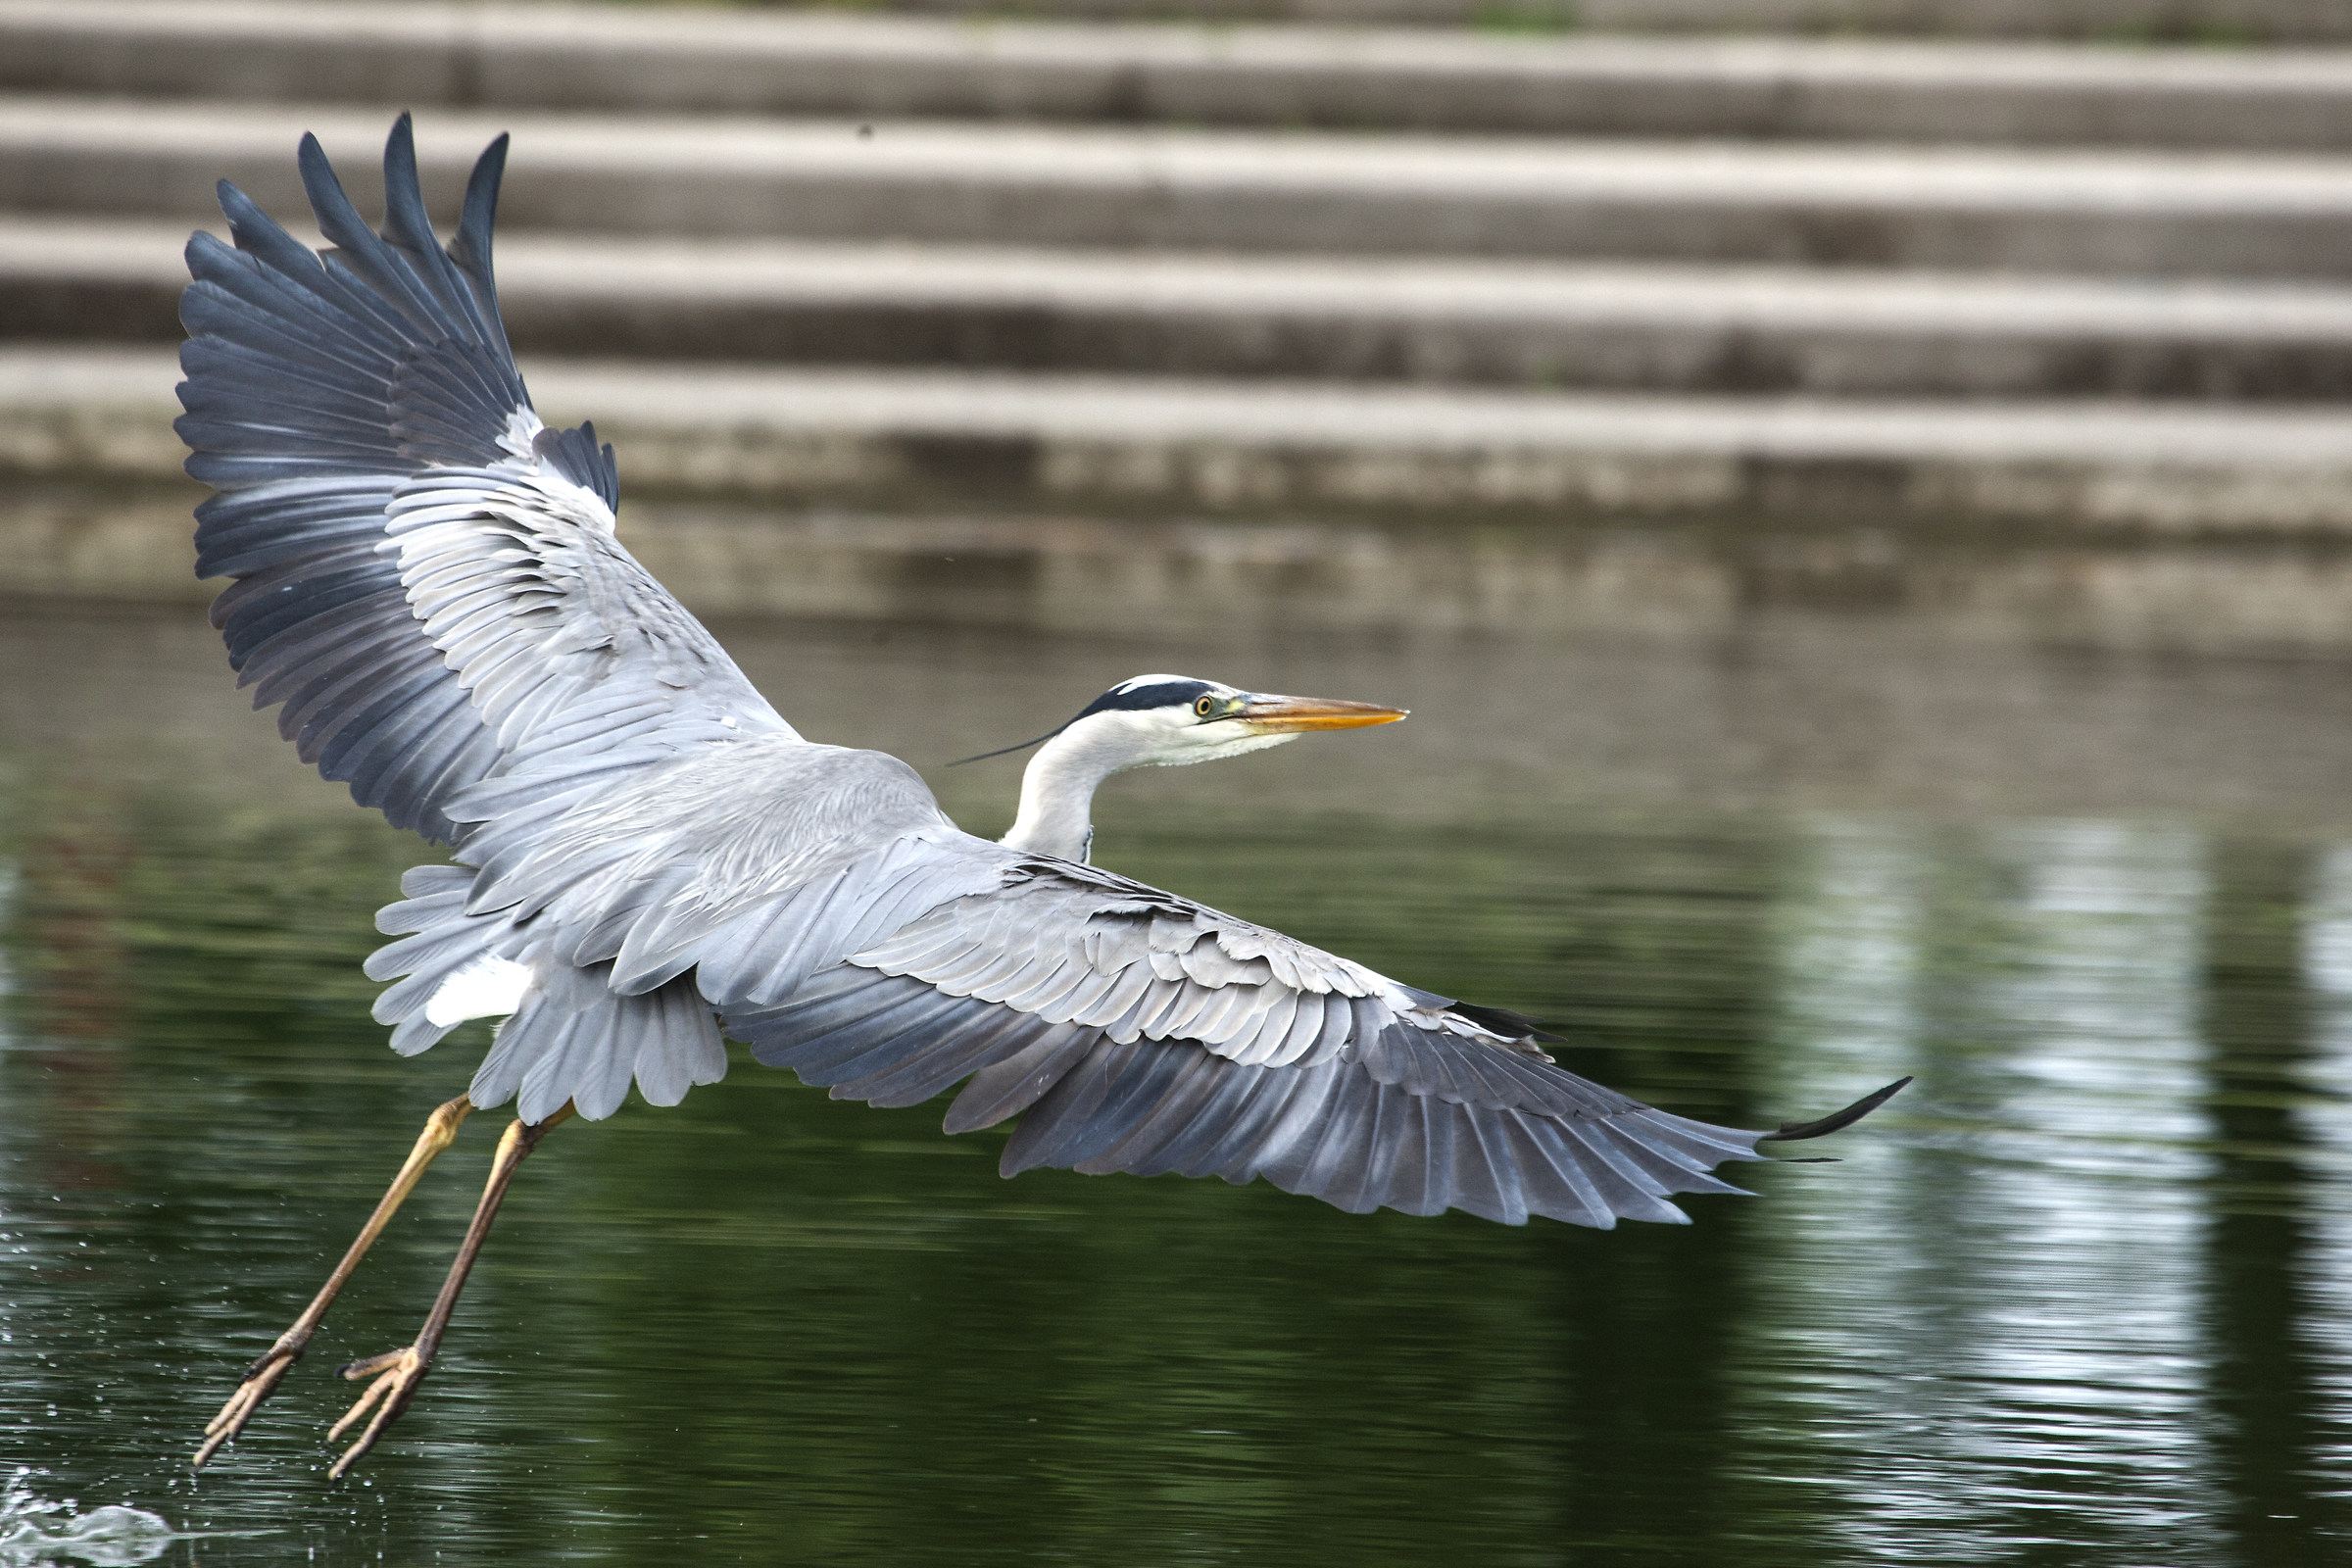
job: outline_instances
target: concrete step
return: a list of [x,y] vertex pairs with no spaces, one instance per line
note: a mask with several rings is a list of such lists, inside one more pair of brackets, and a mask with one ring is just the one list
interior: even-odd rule
[[[1478,0],[1022,0],[1020,13],[1106,20],[1275,20],[1346,24],[1380,22],[1437,26],[1485,25],[1518,28],[1716,32],[1886,33],[1935,36],[2091,38],[2240,45],[2352,38],[2352,20],[2334,0],[1518,0],[1498,8]],[[1011,9],[1004,0],[881,0],[882,9],[983,18]]]
[[253,0],[0,0],[0,89],[154,98],[669,113],[1139,122],[1636,136],[2313,149],[2352,149],[2352,50],[2285,52],[1891,42],[1868,39],[1553,37],[1292,28],[1093,27],[769,12],[602,10],[527,5],[257,3]]
[[[1440,26],[1482,25],[1543,29],[1730,32],[1875,32],[1936,36],[2092,38],[2241,45],[2352,38],[2352,18],[2336,0],[1517,0],[1499,7],[1483,0],[1022,0],[1018,13],[1102,20],[1274,20],[1358,25],[1376,22]],[[880,0],[880,9],[985,19],[1015,9],[1004,0]]]
[[[1607,396],[1001,373],[844,371],[537,360],[524,366],[543,413],[562,421],[592,416],[618,452],[625,493],[977,505],[986,502],[1292,515],[1367,511],[1460,521],[1481,515],[1772,515],[1867,518],[1889,527],[2001,519],[2042,526],[2192,534],[2352,530],[2352,410],[2085,404]],[[168,349],[0,347],[0,475],[174,476],[183,453],[170,427],[176,364]]]
[[[646,234],[896,240],[939,243],[1602,259],[2123,274],[2352,277],[2352,160],[2317,156],[1592,141],[871,122],[582,117],[437,112],[419,127],[419,150],[441,206],[454,204],[466,164],[493,132],[512,126],[517,140],[503,212],[510,226]],[[145,104],[24,96],[0,99],[0,210],[206,217],[215,175],[226,174],[278,212],[302,210],[289,150],[302,128],[317,128],[365,200],[385,122],[378,112],[207,104]]]
[[[2127,396],[2309,400],[2352,397],[2352,288],[2253,283],[2183,283],[1775,270],[1199,256],[761,241],[666,242],[512,231],[499,240],[502,302],[512,337],[524,354],[1409,381],[1649,390],[1920,396]],[[0,337],[175,341],[185,226],[165,220],[62,220],[0,215]]]
[[[858,0],[861,10],[962,19],[992,26],[1010,19],[1051,18],[1152,24],[1267,21],[1344,27],[1395,24],[1430,27],[1476,27],[1533,35],[1570,31],[1836,34],[1878,33],[1938,37],[2053,38],[2227,45],[2352,40],[2352,18],[2337,0],[1513,0],[1499,5],[1488,0]],[[774,9],[828,10],[823,0],[782,0]],[[148,0],[153,5],[216,4],[219,0]],[[549,9],[593,14],[592,6],[551,4]],[[318,6],[324,0],[286,0]]]
[[[2012,716],[2034,713],[2049,734],[1985,739],[1982,705],[1959,735],[1911,692],[1886,695],[1904,725],[2048,784],[2055,738],[2069,737],[2086,780],[2120,777],[2100,733],[1995,679],[1981,664],[1996,649],[2044,660],[2050,651],[2344,660],[2352,655],[2352,539],[2300,537],[2156,542],[2136,537],[2004,537],[1998,549],[1972,535],[1847,525],[1739,530],[1639,519],[1583,526],[1481,520],[1472,537],[1405,517],[1267,521],[1200,515],[1152,519],[1014,508],[927,512],[631,499],[622,522],[630,551],[694,612],[710,617],[1004,626],[1120,639],[1173,633],[1226,638],[1366,632],[1389,640],[1387,657],[1420,665],[1426,634],[1478,636],[1456,659],[1465,681],[1482,676],[1498,729],[1522,722],[1527,680],[1498,672],[1550,639],[1616,639],[1618,669],[1654,681],[1661,654],[1717,665],[1728,643],[1750,655],[1777,631],[1815,650],[1821,667],[1769,688],[1775,707],[1800,692],[1825,714],[1853,701],[1852,681],[1933,670],[1932,682]],[[190,572],[190,487],[40,482],[0,490],[0,668],[32,600],[145,602],[196,607],[189,626],[209,640],[200,610],[220,589]],[[2339,799],[2342,762],[2307,755],[2317,736],[2342,752],[2340,725],[2316,722],[2308,700],[2332,674],[2314,668],[2292,689],[2305,700],[2279,717],[2318,802]],[[1655,697],[1615,687],[1630,734],[1655,728]],[[121,723],[127,693],[84,668],[92,702]],[[1807,745],[1824,776],[1851,780],[1856,753]],[[2241,735],[2174,739],[2182,756],[2246,747]],[[984,721],[961,746],[940,737],[930,761],[993,744]],[[0,685],[0,734],[24,742],[6,704],[32,684]],[[1329,656],[1360,661],[1371,648],[1351,639]],[[1730,710],[1752,711],[1758,689],[1749,682]],[[722,628],[722,639],[742,657],[738,628]],[[1739,772],[1753,760],[1716,757]]]
[[[1986,655],[2023,654],[2047,681],[2049,652],[2352,659],[2352,547],[2306,537],[2154,544],[2140,538],[1983,540],[1856,526],[1737,532],[1701,525],[1514,526],[1482,519],[1474,541],[1404,518],[1268,522],[1200,516],[1155,521],[1004,510],[925,515],[841,508],[632,501],[624,523],[630,551],[694,612],[710,617],[1003,626],[1121,639],[1173,633],[1225,638],[1374,633],[1390,658],[1420,667],[1429,634],[1477,636],[1456,658],[1466,682],[1482,674],[1496,729],[1524,723],[1524,694],[1562,677],[1507,667],[1549,639],[1612,639],[1624,737],[1654,736],[1660,714],[1684,709],[1654,696],[1662,653],[1721,673],[1727,645],[1750,657],[1775,634],[1811,650],[1814,662],[1765,686],[1743,680],[1723,704],[1726,714],[1775,712],[1795,696],[1826,717],[1855,702],[1854,681],[1890,681],[1883,711],[1942,742],[1923,773],[1981,810],[1980,783],[1949,764],[1993,761],[2046,790],[2057,775],[2053,742],[2071,751],[2081,789],[2111,792],[2127,777],[2091,710],[2052,710],[2024,670],[1987,670]],[[191,574],[187,492],[46,483],[10,486],[0,514],[0,639],[18,630],[32,599],[205,605],[220,588]],[[2309,694],[2327,690],[2334,672],[2314,667],[2279,693],[2278,732],[2291,759],[2257,772],[2305,779],[2312,810],[2334,812],[2345,760],[2339,725],[2315,721]],[[1861,749],[1798,744],[1822,776],[1847,786],[1885,761],[1883,732]],[[2182,758],[2242,755],[2249,740],[2234,721],[2228,735],[2168,734]],[[85,666],[90,702],[126,729],[125,692]],[[1965,703],[1961,721],[1923,703],[1905,673]],[[2036,733],[1986,736],[1986,710],[2034,724]],[[1712,766],[1745,772],[1754,759],[1738,745],[1711,751]],[[2214,798],[2185,793],[2148,808],[2211,813]],[[970,742],[920,754],[928,761],[995,744],[977,721]],[[1361,661],[1371,648],[1350,638],[1325,657]],[[1688,768],[1658,780],[1661,790],[1692,787]],[[173,698],[144,689],[135,697],[165,713]],[[2062,792],[2049,804],[2013,809],[2080,810]],[[741,623],[721,636],[742,657]],[[198,607],[189,627],[210,639]],[[2214,706],[2242,719],[2232,698]]]

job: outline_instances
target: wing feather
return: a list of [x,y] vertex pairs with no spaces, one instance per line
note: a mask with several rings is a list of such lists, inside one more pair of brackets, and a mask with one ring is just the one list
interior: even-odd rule
[[[232,659],[305,758],[403,827],[460,844],[481,817],[451,812],[468,788],[497,775],[520,798],[543,751],[628,751],[627,767],[655,766],[683,748],[791,731],[707,634],[617,543],[610,457],[587,432],[548,432],[537,418],[503,333],[489,258],[504,137],[475,166],[457,237],[444,249],[427,220],[409,120],[402,116],[385,146],[386,220],[380,234],[363,220],[314,137],[303,138],[297,163],[327,251],[307,249],[231,185],[220,189],[234,247],[200,233],[189,244],[179,431],[190,447],[189,471],[220,492],[199,509],[199,572],[233,579],[213,610]],[[643,698],[649,710],[627,729],[597,737],[566,725],[575,710],[605,702],[615,689]]]
[[[1358,1212],[1387,1205],[1419,1214],[1456,1207],[1511,1224],[1538,1213],[1576,1224],[1610,1226],[1621,1217],[1680,1221],[1669,1194],[1735,1190],[1707,1173],[1724,1158],[1755,1158],[1758,1135],[1666,1116],[1556,1067],[1520,1042],[1443,1008],[1446,999],[1388,983],[1388,1000],[1293,991],[1275,977],[1330,975],[1334,964],[1314,953],[1270,959],[1288,940],[1250,927],[1234,969],[1201,964],[1161,980],[1152,956],[1186,955],[1240,923],[1190,905],[1034,862],[1008,866],[997,891],[954,900],[837,967],[810,976],[807,1001],[727,1013],[729,1031],[752,1039],[760,1060],[794,1067],[841,1097],[909,1104],[970,1075],[946,1116],[950,1132],[1021,1118],[1001,1158],[1005,1174],[1042,1166],[1264,1179]],[[1287,1008],[1274,1042],[1312,1039],[1308,1050],[1247,1060],[1221,1044],[1238,1007]],[[1096,998],[1133,999],[1114,1015]]]

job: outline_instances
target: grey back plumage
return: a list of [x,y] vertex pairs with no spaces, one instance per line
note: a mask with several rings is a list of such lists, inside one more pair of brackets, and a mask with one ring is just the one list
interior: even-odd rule
[[200,234],[190,243],[182,398],[190,471],[220,492],[199,511],[199,572],[234,578],[213,611],[240,676],[306,758],[395,822],[449,846],[458,864],[416,868],[378,923],[394,940],[368,960],[396,1051],[423,1052],[465,1017],[507,1012],[469,1093],[539,1122],[569,1102],[591,1119],[617,1109],[631,1085],[661,1104],[725,1072],[722,1031],[837,1095],[906,1105],[963,1084],[946,1118],[952,1132],[1021,1116],[1003,1165],[1258,1178],[1354,1209],[1461,1207],[1501,1220],[1681,1219],[1671,1194],[1730,1190],[1708,1173],[1723,1159],[1754,1158],[1762,1135],[1669,1116],[1556,1067],[1512,1015],[1457,1004],[1275,932],[1091,867],[990,844],[956,829],[912,771],[893,758],[805,742],[620,543],[612,454],[588,429],[549,431],[534,414],[501,327],[489,256],[504,138],[476,165],[457,235],[444,251],[426,221],[406,116],[386,148],[387,220],[379,234],[362,220],[310,137],[301,169],[329,250],[315,256],[224,183],[234,249]]

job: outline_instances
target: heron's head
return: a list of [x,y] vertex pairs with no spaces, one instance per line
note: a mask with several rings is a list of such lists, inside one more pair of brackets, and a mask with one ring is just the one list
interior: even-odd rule
[[1058,729],[1007,752],[1047,743],[1057,753],[1083,754],[1102,774],[1133,767],[1184,765],[1276,746],[1308,731],[1362,727],[1393,722],[1407,716],[1405,710],[1336,700],[1301,698],[1246,691],[1216,682],[1164,673],[1136,676],[1110,688]]

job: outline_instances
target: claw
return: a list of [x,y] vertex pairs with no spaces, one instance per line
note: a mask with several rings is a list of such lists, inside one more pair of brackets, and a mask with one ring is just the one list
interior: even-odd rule
[[384,1429],[406,1409],[430,1364],[414,1345],[351,1363],[339,1370],[347,1381],[373,1380],[350,1408],[328,1431],[328,1440],[335,1440],[373,1410],[373,1416],[360,1436],[329,1469],[329,1479],[338,1479],[373,1446]]
[[191,1459],[191,1469],[201,1469],[223,1446],[232,1443],[292,1367],[305,1354],[309,1335],[286,1334],[252,1364],[243,1382],[204,1429],[206,1438]]

